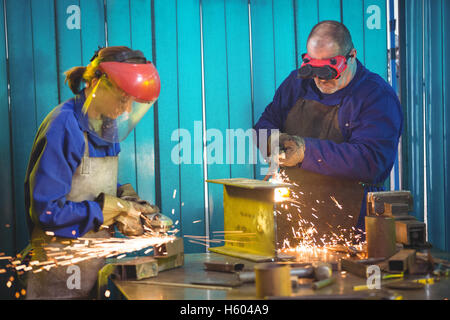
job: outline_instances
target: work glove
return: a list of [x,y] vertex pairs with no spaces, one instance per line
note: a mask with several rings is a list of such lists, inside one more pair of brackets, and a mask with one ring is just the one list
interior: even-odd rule
[[279,165],[285,167],[293,167],[304,161],[305,144],[304,139],[298,136],[286,134],[287,133],[281,133],[279,136],[279,141],[280,151],[284,151],[284,156],[282,152],[279,159]]
[[143,225],[141,219],[141,214],[138,215],[140,216],[121,215],[116,218],[116,224],[119,231],[126,236],[139,236],[143,234],[144,230]]
[[133,202],[133,205],[137,211],[139,211],[145,214],[150,214],[160,212],[159,208],[155,205],[152,205],[148,202],[144,200],[140,199],[140,198],[134,189],[131,184],[124,184],[119,187],[117,191],[117,195],[120,199]]
[[101,193],[96,200],[100,205],[102,209],[104,221],[103,224],[109,226],[116,222],[120,232],[127,236],[135,236],[142,235],[144,231],[141,220],[141,211],[142,207],[138,204],[134,202],[121,199],[107,194]]

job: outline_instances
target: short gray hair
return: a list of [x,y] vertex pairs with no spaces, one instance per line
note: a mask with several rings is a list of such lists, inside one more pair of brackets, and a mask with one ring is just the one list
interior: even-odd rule
[[308,37],[307,42],[308,44],[312,37],[319,36],[323,37],[326,41],[334,41],[339,47],[339,55],[347,55],[354,47],[354,45],[349,31],[345,25],[337,21],[330,20],[326,20],[320,22],[313,27]]

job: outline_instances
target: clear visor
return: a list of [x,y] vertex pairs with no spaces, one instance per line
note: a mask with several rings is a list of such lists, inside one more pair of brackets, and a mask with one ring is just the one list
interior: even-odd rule
[[86,100],[83,106],[82,112],[86,115],[87,126],[90,133],[108,142],[115,143],[123,141],[135,127],[145,114],[151,107],[155,101],[146,102],[140,101],[129,95],[119,88],[103,74],[98,81],[86,97]]

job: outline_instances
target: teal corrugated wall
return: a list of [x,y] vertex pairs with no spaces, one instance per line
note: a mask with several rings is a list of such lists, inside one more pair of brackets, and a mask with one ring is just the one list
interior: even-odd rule
[[448,124],[450,120],[450,114],[448,109],[450,105],[450,76],[449,72],[450,46],[450,0],[401,0],[400,5],[401,19],[402,99],[405,115],[405,125],[403,151],[404,188],[411,190],[414,196],[415,212],[417,218],[427,223],[428,237],[433,246],[442,250],[450,251],[450,238],[448,234],[450,230],[450,177],[449,173],[450,149],[450,142],[448,138]]
[[[41,121],[52,108],[72,95],[64,81],[63,72],[72,66],[86,65],[98,46],[126,45],[143,51],[155,64],[160,74],[162,85],[160,99],[122,145],[119,179],[121,183],[131,182],[141,197],[159,205],[164,213],[172,217],[183,234],[207,235],[223,229],[222,186],[204,184],[205,178],[254,177],[261,178],[260,165],[238,164],[236,154],[226,153],[227,146],[236,146],[237,142],[226,137],[225,129],[249,129],[255,123],[285,77],[298,66],[298,58],[306,49],[306,39],[312,26],[322,19],[333,19],[344,22],[352,32],[359,59],[370,69],[387,79],[386,0],[124,0],[0,0],[1,17],[0,22],[0,152],[1,213],[0,218],[0,252],[15,253],[24,247],[28,240],[25,216],[23,183],[26,167],[34,136]],[[233,165],[204,160],[216,158],[215,151],[220,145]],[[174,163],[170,158],[181,151],[190,154],[191,162]],[[205,247],[185,241],[185,252],[202,252]],[[188,141],[188,132],[193,140]]]

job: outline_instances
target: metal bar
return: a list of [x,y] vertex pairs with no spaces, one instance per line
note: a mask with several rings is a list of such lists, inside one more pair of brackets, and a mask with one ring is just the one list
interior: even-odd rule
[[232,288],[228,287],[202,285],[183,283],[162,282],[154,281],[141,280],[139,281],[129,281],[127,282],[133,283],[151,285],[166,286],[173,287],[192,288],[196,289],[217,290],[226,290],[224,291],[232,290]]

